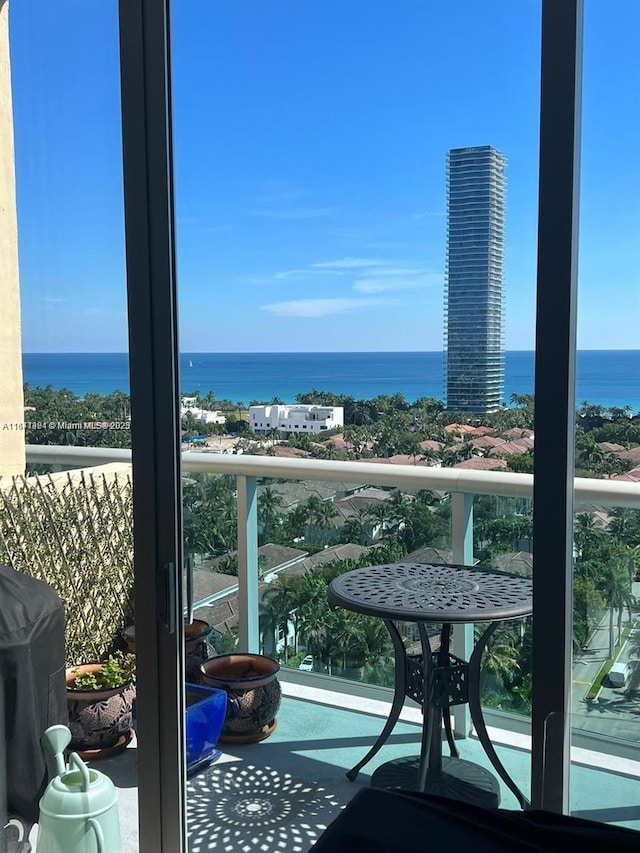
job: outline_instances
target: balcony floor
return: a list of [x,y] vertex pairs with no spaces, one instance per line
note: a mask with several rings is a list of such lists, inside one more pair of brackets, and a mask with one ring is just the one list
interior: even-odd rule
[[[386,744],[352,784],[345,777],[345,771],[359,760],[380,733],[388,704],[283,682],[283,698],[276,731],[262,743],[234,747],[188,783],[187,808],[190,853],[213,851],[247,853],[303,853],[311,848],[323,830],[361,787],[368,786],[374,769],[392,758],[418,754],[419,746],[419,709],[407,709]],[[581,751],[572,771],[572,814],[640,829],[640,763]],[[119,807],[123,838],[123,853],[137,853],[137,810],[136,753],[134,743],[123,754],[97,763],[97,768],[109,775],[119,789]],[[518,786],[528,793],[530,760],[525,738],[509,732],[490,730],[497,753]],[[473,737],[457,741],[461,757],[490,768],[480,743]],[[501,783],[501,808],[519,808],[513,794]]]

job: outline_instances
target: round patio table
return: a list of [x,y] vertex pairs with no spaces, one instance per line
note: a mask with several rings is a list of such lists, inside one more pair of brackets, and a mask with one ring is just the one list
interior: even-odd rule
[[[332,603],[358,613],[382,618],[391,636],[395,659],[395,691],[390,714],[380,735],[368,753],[346,774],[351,781],[387,740],[397,721],[406,696],[420,704],[423,711],[420,757],[396,759],[379,767],[372,776],[372,786],[406,788],[459,799],[487,807],[498,807],[500,799],[499,784],[494,775],[479,765],[459,758],[451,727],[450,706],[467,703],[478,738],[493,767],[524,809],[531,805],[506,771],[489,739],[480,704],[480,666],[482,654],[492,634],[502,622],[522,618],[532,613],[532,583],[529,579],[460,565],[404,563],[400,562],[357,569],[333,579],[328,588],[328,597]],[[490,623],[475,645],[468,662],[450,653],[451,630],[455,624]],[[422,654],[408,655],[397,626],[398,621],[415,623],[419,632]],[[439,625],[439,648],[433,651],[426,627],[429,623]],[[451,758],[442,756],[442,726],[444,722]]]

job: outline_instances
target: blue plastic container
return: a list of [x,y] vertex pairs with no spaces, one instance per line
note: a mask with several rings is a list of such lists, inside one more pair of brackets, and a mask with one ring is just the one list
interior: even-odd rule
[[220,751],[215,748],[225,720],[227,705],[227,696],[224,690],[186,683],[186,733],[187,771],[190,775],[214,760],[220,755]]

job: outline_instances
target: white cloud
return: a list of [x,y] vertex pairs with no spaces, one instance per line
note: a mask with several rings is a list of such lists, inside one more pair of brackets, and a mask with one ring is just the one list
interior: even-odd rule
[[56,303],[65,303],[69,301],[67,298],[55,297],[44,297],[42,301],[53,304]]
[[384,300],[370,299],[336,298],[327,298],[325,299],[310,299],[273,303],[261,306],[262,309],[278,316],[316,318],[352,312],[364,308],[384,304]]
[[407,267],[386,267],[380,268],[367,269],[363,271],[363,275],[379,277],[398,277],[411,276],[426,275],[429,271],[423,268]]
[[380,277],[364,279],[360,279],[354,282],[353,288],[356,292],[370,294],[425,288],[442,283],[442,276],[437,274],[424,274],[408,277],[398,277],[394,278]]
[[315,275],[345,275],[338,270],[303,269],[290,269],[275,274],[273,278],[281,280],[296,277]]
[[382,260],[372,259],[352,258],[349,257],[332,261],[318,262],[311,265],[315,268],[346,268],[344,269],[370,267],[387,266],[394,262]]

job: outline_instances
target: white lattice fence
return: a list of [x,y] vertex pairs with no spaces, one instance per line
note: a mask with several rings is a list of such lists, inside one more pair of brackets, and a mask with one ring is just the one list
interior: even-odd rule
[[14,477],[10,485],[0,488],[0,563],[45,581],[55,589],[65,604],[65,635],[67,664],[103,659],[119,642],[122,629],[133,622],[133,579],[132,483],[128,473],[90,474],[77,471],[62,475],[31,478]]

